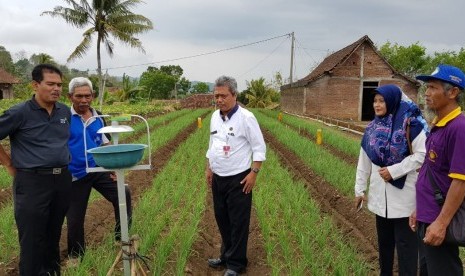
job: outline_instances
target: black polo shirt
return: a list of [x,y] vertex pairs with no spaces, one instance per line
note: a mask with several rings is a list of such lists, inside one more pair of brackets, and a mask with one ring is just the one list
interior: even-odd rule
[[9,136],[10,138],[12,164],[16,168],[62,167],[68,165],[70,158],[68,147],[69,130],[71,113],[69,107],[61,103],[56,102],[50,116],[47,110],[39,106],[33,95],[32,99],[19,104],[12,107],[0,116],[0,141]]

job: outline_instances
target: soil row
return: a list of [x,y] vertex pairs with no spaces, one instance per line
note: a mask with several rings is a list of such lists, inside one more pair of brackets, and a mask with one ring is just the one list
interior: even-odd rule
[[[377,267],[376,233],[373,217],[366,212],[355,213],[353,206],[353,199],[344,197],[338,193],[337,189],[332,186],[314,173],[300,158],[274,138],[268,131],[264,131],[265,140],[270,148],[277,152],[281,162],[297,179],[304,181],[311,197],[318,202],[323,212],[330,215],[349,241],[357,247],[371,267]],[[221,241],[214,217],[210,190],[206,197],[206,208],[199,229],[199,235],[192,248],[192,252],[186,266],[186,273],[192,275],[222,275],[224,271],[217,271],[208,267],[206,262],[208,258],[218,257]],[[131,188],[134,208],[137,208],[137,200],[152,184],[152,180],[165,166],[178,146],[196,129],[196,123],[193,123],[165,146],[156,151],[152,156],[152,163],[155,169],[148,171],[131,171],[126,179]],[[102,242],[104,237],[113,231],[114,218],[112,206],[104,200],[99,200],[90,204],[87,213],[85,228],[87,234],[86,239],[90,246],[97,246]],[[256,215],[253,209],[251,220],[248,251],[249,263],[246,275],[271,275],[271,269],[267,263],[263,239]],[[4,267],[0,267],[0,271],[8,272],[8,275],[17,275],[18,271],[14,268],[18,266],[17,259]],[[61,242],[62,256],[66,256],[66,229],[63,229]],[[340,159],[347,160],[337,155]],[[308,133],[309,138],[313,139]]]
[[269,131],[264,130],[263,133],[268,146],[277,153],[281,163],[298,179],[304,181],[312,199],[318,203],[322,211],[331,216],[333,220],[344,235],[344,237],[357,247],[361,254],[374,270],[377,266],[378,256],[376,230],[374,217],[366,211],[356,212],[354,207],[353,198],[349,198],[341,195],[337,189],[321,177],[317,175],[305,164],[303,160],[277,140]]

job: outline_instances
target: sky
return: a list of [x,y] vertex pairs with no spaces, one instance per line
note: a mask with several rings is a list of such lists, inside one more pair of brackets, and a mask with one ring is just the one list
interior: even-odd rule
[[[147,0],[132,10],[150,19],[154,25],[154,30],[137,36],[141,41],[146,53],[115,42],[114,55],[111,59],[102,48],[102,69],[108,69],[108,75],[139,77],[149,66],[178,65],[183,68],[185,77],[192,81],[214,82],[221,74],[236,77],[240,91],[247,88],[246,82],[263,77],[270,82],[277,71],[286,78],[290,76],[291,60],[291,44],[290,33],[294,32],[295,42],[293,73],[294,79],[303,78],[328,55],[356,41],[367,34],[378,47],[387,42],[408,46],[417,42],[426,47],[428,53],[447,51],[456,51],[465,46],[465,0],[391,0],[387,1],[367,0],[236,0],[232,1],[214,0]],[[51,55],[59,64],[64,64],[71,68],[96,72],[97,65],[95,44],[83,58],[67,63],[67,58],[81,41],[83,30],[67,24],[63,19],[39,15],[44,11],[51,11],[56,6],[68,6],[64,0],[0,0],[0,45],[12,54],[14,61],[24,54],[28,57],[33,54],[44,53]]]

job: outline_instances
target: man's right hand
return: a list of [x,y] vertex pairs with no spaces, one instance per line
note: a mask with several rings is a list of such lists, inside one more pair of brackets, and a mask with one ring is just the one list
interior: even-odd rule
[[7,166],[4,167],[7,169],[7,170],[10,176],[15,177],[16,173],[16,169],[11,165]]
[[366,201],[365,195],[360,196],[356,197],[355,198],[355,207],[357,211],[360,205],[361,203],[362,205],[362,201]]
[[415,232],[416,232],[416,222],[417,224],[416,215],[416,211],[414,211],[409,217],[409,225],[412,231]]
[[10,175],[14,177],[16,173],[16,170],[14,166],[13,168],[12,162],[10,157],[6,152],[1,144],[0,145],[0,163],[4,165]]

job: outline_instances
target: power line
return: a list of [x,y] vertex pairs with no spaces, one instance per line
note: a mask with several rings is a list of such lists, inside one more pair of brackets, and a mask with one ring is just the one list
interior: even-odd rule
[[[194,55],[164,60],[151,62],[147,63],[130,65],[115,67],[102,68],[102,70],[107,70],[118,69],[135,67],[140,66],[145,66],[153,64],[163,63],[193,58],[209,55],[215,54],[219,53],[249,46],[265,42],[283,37],[288,36],[289,38],[290,34],[290,33],[270,38],[241,45],[227,48],[213,51]],[[97,71],[95,70],[97,69],[93,70],[91,71]]]
[[313,62],[317,63],[316,62],[313,58],[313,57],[305,50],[309,48],[302,47],[302,43],[298,40],[296,39],[297,44],[301,47],[297,47],[303,50],[303,52],[305,52],[313,61]]
[[276,52],[276,51],[284,42],[288,38],[284,39],[283,39],[276,48],[271,51],[266,57],[261,60],[255,65],[250,69],[239,76],[240,77],[245,76],[243,75],[247,74],[252,71],[257,67],[263,62]]

